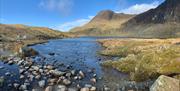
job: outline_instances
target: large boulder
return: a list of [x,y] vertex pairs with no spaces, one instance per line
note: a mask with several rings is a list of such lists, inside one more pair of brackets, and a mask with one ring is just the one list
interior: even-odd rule
[[180,91],[180,81],[177,79],[172,78],[167,76],[162,75],[154,82],[155,83],[151,86],[150,91]]

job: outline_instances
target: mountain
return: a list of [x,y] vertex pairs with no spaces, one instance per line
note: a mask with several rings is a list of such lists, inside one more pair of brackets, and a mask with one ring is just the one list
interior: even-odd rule
[[135,15],[124,14],[122,13],[116,13],[110,10],[104,10],[100,12],[90,21],[90,22],[81,27],[77,27],[73,29],[70,30],[71,33],[86,35],[104,35],[109,34],[107,35],[114,34],[114,32],[119,30],[121,28],[121,24],[127,21]]
[[143,13],[136,16],[129,20],[125,23],[122,25],[124,26],[121,31],[123,32],[121,33],[126,33],[130,36],[139,37],[157,37],[161,38],[174,37],[180,37],[180,0],[167,0],[161,4],[156,8]]
[[116,13],[112,11],[108,10],[102,11],[97,14],[89,23],[81,27],[77,27],[71,30],[70,32],[77,34],[90,35],[103,35],[116,36],[137,37],[156,38],[163,38],[176,37],[180,37],[180,0],[166,0],[156,8],[152,9],[138,15],[131,15],[119,13]]
[[3,40],[7,40],[11,41],[19,39],[33,40],[36,39],[40,40],[55,38],[62,38],[67,36],[67,35],[61,32],[53,30],[53,29],[42,27],[35,27],[29,26],[18,24],[11,24],[13,25],[7,24],[0,24],[0,39]]

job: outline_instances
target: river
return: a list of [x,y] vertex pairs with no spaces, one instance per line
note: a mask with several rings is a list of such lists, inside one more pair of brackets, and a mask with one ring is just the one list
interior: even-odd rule
[[[95,40],[99,39],[103,39],[102,38],[94,37],[82,37],[80,38],[69,38],[65,39],[49,40],[49,42],[43,44],[39,44],[32,46],[31,47],[39,52],[40,56],[34,57],[34,60],[38,62],[38,58],[43,57],[47,58],[43,61],[43,64],[49,64],[52,65],[58,69],[62,71],[64,71],[68,69],[81,71],[85,73],[85,78],[80,81],[73,81],[75,82],[68,87],[76,87],[77,84],[81,85],[79,86],[83,86],[87,84],[95,85],[99,91],[102,88],[108,87],[111,91],[124,91],[132,89],[140,91],[145,91],[148,89],[144,87],[144,82],[140,83],[136,83],[132,81],[129,81],[129,77],[128,74],[122,73],[115,70],[111,68],[104,68],[99,64],[107,58],[98,54],[98,51],[102,50],[102,48],[100,44]],[[94,78],[96,78],[97,82],[96,84],[92,84],[90,80],[94,75],[98,75]],[[2,65],[6,67],[7,69],[11,70],[13,69],[5,64],[0,63],[0,67]],[[15,64],[15,69],[18,69]],[[65,64],[61,66],[58,65],[61,64]],[[1,74],[0,77],[2,75],[2,71],[1,70]],[[40,61],[39,64],[42,64]],[[54,55],[50,55],[50,53],[52,54]],[[89,72],[92,71],[94,72]]]

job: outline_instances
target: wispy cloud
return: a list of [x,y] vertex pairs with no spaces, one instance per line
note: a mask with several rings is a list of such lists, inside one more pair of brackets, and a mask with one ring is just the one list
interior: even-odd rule
[[74,4],[73,0],[42,0],[39,4],[40,7],[44,9],[46,9],[50,11],[57,11],[64,15],[66,15],[70,13],[71,12],[74,5]]
[[160,3],[161,2],[155,1],[153,3],[147,4],[146,3],[140,4],[136,4],[132,6],[128,7],[130,8],[123,9],[119,11],[116,12],[120,13],[133,14],[139,14],[149,10],[157,7]]
[[82,19],[78,19],[74,21],[66,22],[55,27],[53,28],[55,29],[66,32],[73,28],[77,27],[82,26],[88,23],[94,16],[89,16],[86,18]]
[[6,22],[6,19],[2,18],[0,18],[0,23]]

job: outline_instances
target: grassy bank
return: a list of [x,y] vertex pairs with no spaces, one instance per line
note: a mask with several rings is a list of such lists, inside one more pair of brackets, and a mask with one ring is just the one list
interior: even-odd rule
[[120,59],[115,61],[109,60],[101,64],[104,66],[111,67],[112,67],[120,71],[125,72],[130,74],[131,79],[137,81],[141,81],[146,80],[150,78],[155,78],[161,74],[165,75],[169,75],[173,76],[179,74],[180,72],[180,47],[179,42],[180,44],[180,39],[111,39],[109,40],[102,40],[98,41],[105,47],[105,50],[101,51],[101,54],[104,55],[109,56],[113,56],[120,57]]

